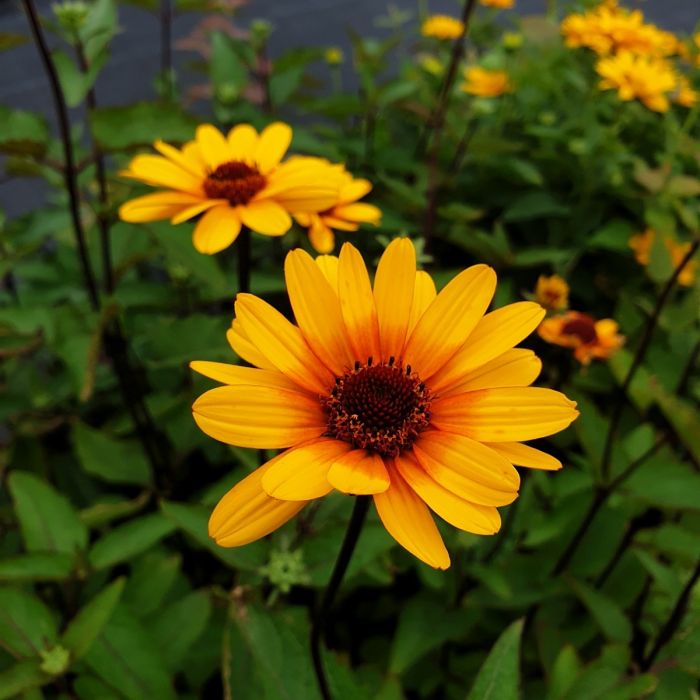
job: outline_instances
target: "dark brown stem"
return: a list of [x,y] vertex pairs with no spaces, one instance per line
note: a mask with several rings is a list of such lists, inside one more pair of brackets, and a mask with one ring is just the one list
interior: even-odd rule
[[439,188],[438,157],[447,108],[459,65],[465,50],[465,39],[467,35],[471,17],[476,7],[477,0],[466,0],[463,10],[461,19],[463,26],[462,34],[454,42],[448,68],[440,91],[435,109],[429,121],[432,130],[428,163],[426,200],[427,204],[424,228],[424,236],[426,244],[426,250],[429,250],[434,232]]
[[601,475],[604,483],[608,481],[611,464],[613,447],[626,402],[627,392],[634,378],[644,359],[660,317],[662,311],[675,285],[680,274],[692,258],[700,245],[700,237],[694,240],[687,253],[679,263],[659,294],[655,306],[649,319],[628,371],[619,390],[616,404],[611,417],[601,460]]
[[69,206],[84,282],[90,303],[94,311],[100,310],[100,302],[98,290],[89,258],[84,230],[80,214],[80,201],[67,106],[58,75],[42,30],[39,18],[33,0],[22,0],[29,22],[32,34],[48,77],[57,117],[59,132],[63,147],[65,165],[63,172],[65,184],[69,197]]
[[470,143],[475,133],[476,129],[475,125],[471,125],[471,128],[467,128],[459,142],[455,151],[455,154],[449,167],[449,172],[454,175],[462,165],[465,156]]

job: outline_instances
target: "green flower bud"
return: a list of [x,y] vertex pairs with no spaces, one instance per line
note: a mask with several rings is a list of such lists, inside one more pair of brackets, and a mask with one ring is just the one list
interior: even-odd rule
[[61,28],[65,31],[74,34],[81,30],[87,19],[90,9],[88,4],[79,0],[65,0],[61,3],[56,3],[52,5],[52,9],[57,20]]
[[267,577],[272,584],[282,593],[288,593],[294,585],[302,584],[306,584],[310,582],[310,578],[303,559],[303,553],[300,549],[292,552],[288,551],[272,551],[268,563],[260,569],[260,573]]
[[344,61],[344,55],[341,49],[337,47],[328,47],[324,53],[324,59],[327,64],[332,66],[341,65]]
[[42,662],[40,666],[41,670],[50,675],[55,676],[63,674],[68,669],[70,660],[70,654],[69,650],[59,645],[47,650],[41,650],[40,655]]

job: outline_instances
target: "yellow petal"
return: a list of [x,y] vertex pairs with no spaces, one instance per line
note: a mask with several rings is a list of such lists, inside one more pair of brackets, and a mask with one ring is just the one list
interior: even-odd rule
[[239,124],[230,130],[227,137],[230,149],[232,160],[240,160],[252,165],[253,164],[258,138],[258,134],[254,127],[249,124]]
[[368,223],[378,225],[381,220],[381,212],[376,206],[365,203],[353,203],[355,204],[339,205],[333,208],[333,216],[337,217],[344,220],[361,223]]
[[392,356],[399,360],[402,356],[411,311],[416,275],[416,262],[414,244],[407,238],[399,238],[392,241],[383,253],[377,268],[374,284],[374,293],[379,325],[382,359],[387,360]]
[[235,305],[235,311],[243,332],[250,341],[276,368],[302,387],[316,394],[325,395],[335,378],[312,352],[299,329],[288,321],[282,314],[261,299],[249,294],[238,294]]
[[423,431],[413,446],[414,454],[419,462],[433,478],[446,487],[468,500],[473,500],[464,491],[472,484],[478,484],[492,491],[509,492],[518,491],[520,484],[520,477],[518,472],[509,461],[483,444],[461,435],[440,430]]
[[356,449],[340,456],[334,461],[327,475],[328,482],[335,488],[344,493],[355,495],[369,495],[384,492],[389,488],[390,483],[389,476],[382,458],[377,453],[369,453],[362,449]]
[[436,288],[431,276],[426,271],[418,271],[416,275],[413,299],[409,320],[407,335],[410,336],[418,321],[437,295]]
[[191,361],[190,368],[198,373],[227,385],[237,385],[260,386],[298,391],[299,387],[281,373],[275,370],[268,370],[241,366],[218,362],[202,361]]
[[437,296],[419,320],[406,345],[404,356],[404,362],[414,367],[424,381],[434,374],[457,350],[465,341],[485,312],[492,299],[496,285],[496,275],[492,268],[485,265],[475,265],[465,270],[452,280]]
[[461,434],[482,442],[517,442],[540,438],[564,430],[578,415],[575,403],[566,398],[562,393],[542,388],[527,387],[523,388],[505,388],[487,389],[435,399],[431,407],[431,423],[439,429]]
[[262,484],[265,491],[271,496],[285,500],[310,500],[324,496],[331,491],[332,487],[327,478],[329,467],[339,457],[352,449],[348,443],[329,438],[320,438],[307,444],[295,447],[285,452],[268,470],[263,477]]
[[175,163],[181,168],[200,180],[206,177],[206,171],[202,166],[203,164],[197,159],[190,157],[185,153],[174,147],[158,139],[154,144],[154,148],[167,158]]
[[300,185],[288,186],[284,183],[275,186],[274,190],[270,187],[261,191],[260,195],[273,198],[287,210],[295,212],[321,212],[333,206],[337,196],[337,189],[331,184],[321,184],[311,176],[309,181]]
[[265,386],[238,385],[219,387],[206,392],[194,402],[193,411],[195,420],[202,431],[217,440],[236,446],[266,449],[285,448],[320,436],[326,428],[327,421],[318,401],[305,393]]
[[341,186],[339,194],[339,203],[344,204],[354,202],[360,199],[372,190],[372,186],[371,182],[365,179],[360,178],[352,180],[348,183]]
[[277,166],[288,149],[292,139],[292,130],[287,124],[280,122],[276,122],[266,127],[260,134],[255,153],[255,159],[261,172],[265,174]]
[[331,255],[320,255],[316,257],[315,262],[326,278],[332,288],[337,292],[338,288],[339,264],[339,260],[337,256]]
[[204,194],[202,187],[203,179],[182,168],[170,160],[161,156],[149,155],[139,155],[132,159],[127,170],[122,173],[128,177],[139,180],[150,185],[168,188],[197,195],[201,198]]
[[[351,222],[332,215],[325,212],[322,212],[319,216],[322,221],[328,228],[345,231],[357,231],[359,228],[359,224],[355,222]],[[330,212],[335,212],[335,209],[331,209]]]
[[254,231],[261,234],[271,236],[279,236],[284,234],[291,228],[292,222],[290,215],[282,206],[276,202],[271,200],[261,200],[259,201],[252,201],[245,205],[238,207],[237,209],[244,224]]
[[540,305],[533,302],[518,302],[498,309],[484,316],[478,323],[464,344],[433,377],[430,385],[433,390],[439,392],[456,384],[461,378],[482,365],[499,356],[519,343],[536,329],[546,312]]
[[308,234],[310,243],[316,252],[324,254],[331,253],[335,246],[335,236],[332,230],[326,225],[324,221],[314,214],[312,214],[313,219],[309,227]]
[[203,159],[210,171],[215,170],[220,164],[233,160],[231,149],[228,142],[221,132],[215,127],[209,124],[199,125],[196,131],[196,141],[200,149]]
[[305,339],[316,356],[337,376],[342,376],[354,362],[346,341],[346,335],[337,294],[313,260],[304,250],[297,249],[288,253],[285,260],[285,275],[288,294],[295,317]]
[[409,452],[404,455],[395,459],[396,466],[403,477],[409,485],[424,502],[436,513],[446,521],[459,529],[476,534],[485,535],[495,534],[500,528],[500,517],[495,507],[479,505],[464,499],[440,485],[411,457]]
[[450,564],[450,558],[437,528],[428,508],[418,495],[410,488],[395,468],[390,473],[391,485],[386,491],[374,496],[374,502],[381,520],[387,530],[397,542],[415,556],[434,568],[447,569]]
[[356,248],[349,243],[345,243],[340,251],[338,273],[338,290],[342,315],[348,337],[355,359],[363,363],[370,357],[380,359],[381,351],[377,313],[369,276],[361,255]]
[[538,357],[530,350],[515,347],[458,379],[459,383],[441,391],[440,396],[445,396],[488,388],[513,387],[526,387],[533,383],[539,375],[542,365]]
[[241,327],[241,322],[235,317],[231,323],[231,327],[226,332],[226,339],[232,350],[241,358],[255,367],[277,371],[277,368],[250,341]]
[[225,200],[205,200],[181,210],[171,218],[171,223],[176,225],[196,216],[216,206],[224,205],[228,206],[228,202]]
[[306,505],[308,501],[285,501],[272,498],[266,494],[262,487],[261,480],[268,468],[280,455],[249,475],[224,495],[215,508],[209,520],[209,534],[220,546],[229,547],[241,546],[261,538],[280,527],[294,516]]
[[121,220],[132,223],[161,220],[170,218],[188,207],[202,201],[197,196],[180,192],[157,192],[129,200],[122,205],[119,210],[119,216]]
[[195,249],[204,254],[214,254],[230,246],[237,239],[241,226],[241,222],[235,210],[227,204],[214,207],[205,213],[196,225],[193,234],[193,242]]
[[524,467],[547,470],[557,470],[562,468],[561,462],[554,457],[531,446],[515,442],[510,443],[488,443],[489,447],[500,454],[513,464]]

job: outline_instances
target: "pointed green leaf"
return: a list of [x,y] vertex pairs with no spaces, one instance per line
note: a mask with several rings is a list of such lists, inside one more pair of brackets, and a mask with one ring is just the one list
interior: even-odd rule
[[19,588],[0,587],[0,640],[3,646],[14,655],[21,658],[38,656],[40,651],[54,645],[57,639],[57,623],[51,611],[35,596]]

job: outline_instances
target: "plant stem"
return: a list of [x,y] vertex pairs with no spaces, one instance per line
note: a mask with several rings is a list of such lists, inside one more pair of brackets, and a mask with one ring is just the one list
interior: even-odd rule
[[237,240],[238,264],[238,293],[248,293],[250,289],[251,261],[251,233],[249,228],[243,226]]
[[700,245],[700,236],[693,241],[693,242],[686,254],[676,267],[660,293],[636,351],[631,364],[618,393],[618,399],[612,414],[604,446],[601,462],[601,473],[604,484],[608,480],[611,464],[613,447],[620,421],[624,410],[627,393],[636,373],[643,361],[665,304],[669,297],[680,275],[695,253]]
[[435,109],[429,121],[429,125],[432,129],[432,138],[428,160],[427,189],[426,194],[427,206],[424,227],[424,236],[426,244],[426,251],[430,251],[430,244],[433,236],[437,209],[437,200],[439,188],[438,159],[440,145],[449,99],[456,76],[459,63],[464,55],[465,47],[464,43],[468,32],[470,20],[477,4],[476,0],[466,0],[463,10],[461,20],[463,24],[462,34],[454,41],[449,65],[443,82]]
[[33,37],[38,49],[49,80],[57,118],[59,131],[63,147],[65,166],[63,170],[65,185],[69,195],[69,207],[78,250],[80,264],[90,304],[94,311],[98,311],[100,307],[99,293],[89,258],[85,235],[79,210],[80,202],[70,131],[70,125],[67,106],[55,66],[43,33],[33,0],[22,0],[28,19]]
[[321,655],[321,640],[328,616],[350,561],[363,527],[370,503],[371,496],[356,496],[352,515],[340,551],[327,586],[316,614],[313,619],[311,631],[311,650],[314,667],[323,700],[333,700],[323,666]]

